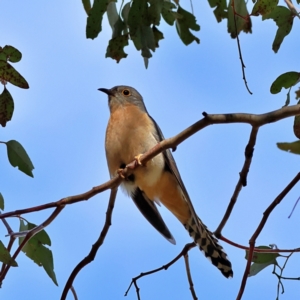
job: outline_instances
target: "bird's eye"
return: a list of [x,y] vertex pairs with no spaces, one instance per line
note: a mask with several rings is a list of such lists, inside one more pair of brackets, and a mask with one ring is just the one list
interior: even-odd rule
[[125,96],[129,96],[130,95],[130,91],[128,89],[124,89],[122,92],[123,95]]

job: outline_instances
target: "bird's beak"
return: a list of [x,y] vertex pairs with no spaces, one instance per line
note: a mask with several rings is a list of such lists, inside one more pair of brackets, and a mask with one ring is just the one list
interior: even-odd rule
[[103,92],[107,94],[109,96],[114,96],[114,93],[109,89],[103,88],[99,88],[98,90]]

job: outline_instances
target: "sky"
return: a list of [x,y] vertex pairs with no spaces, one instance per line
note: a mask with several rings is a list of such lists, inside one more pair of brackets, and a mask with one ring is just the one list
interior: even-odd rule
[[[281,74],[288,71],[298,71],[298,20],[294,19],[294,27],[276,55],[272,50],[272,44],[277,28],[273,20],[261,21],[261,17],[253,18],[253,34],[240,34],[241,46],[248,83],[253,95],[248,93],[243,82],[236,41],[230,38],[224,22],[218,24],[208,3],[193,3],[196,18],[202,29],[195,33],[202,43],[186,46],[180,41],[175,28],[162,21],[160,28],[165,37],[151,59],[146,71],[142,58],[131,43],[125,50],[129,56],[118,64],[105,56],[107,43],[112,33],[105,16],[101,34],[94,40],[86,40],[85,35],[86,15],[80,1],[58,1],[29,3],[3,0],[0,14],[1,46],[11,45],[22,51],[23,59],[14,66],[28,81],[30,89],[24,90],[8,84],[8,89],[16,102],[12,121],[1,129],[0,141],[17,140],[24,146],[34,165],[34,178],[30,178],[9,164],[5,145],[0,146],[1,181],[0,190],[5,200],[5,212],[43,204],[85,192],[109,179],[104,149],[105,130],[109,117],[107,96],[96,89],[124,85],[133,86],[142,94],[148,111],[160,126],[166,138],[171,137],[202,118],[202,113],[264,113],[281,108],[285,104],[286,90],[276,96],[269,93],[270,85]],[[117,196],[112,223],[104,244],[100,249],[95,260],[81,271],[73,284],[79,299],[123,299],[131,278],[141,273],[161,266],[172,260],[191,239],[183,227],[168,210],[159,207],[164,219],[176,240],[176,246],[169,243],[149,225],[129,198],[119,191]],[[244,151],[251,128],[247,124],[211,125],[179,145],[174,155],[183,180],[198,214],[202,220],[212,231],[217,228],[232,195],[244,161]],[[59,299],[66,281],[76,264],[87,255],[102,229],[109,196],[108,191],[88,200],[66,207],[46,230],[51,237],[55,271],[59,286],[55,286],[45,272],[22,253],[17,258],[19,268],[11,268],[0,290],[0,299]],[[232,214],[223,231],[225,237],[239,244],[247,245],[267,207],[299,171],[299,156],[278,150],[276,142],[291,142],[295,140],[292,129],[293,117],[262,127],[259,131],[247,187],[243,188]],[[232,262],[235,277],[228,281],[207,260],[197,248],[190,251],[190,265],[196,293],[200,299],[236,299],[246,264],[244,251],[222,243]],[[299,247],[296,230],[299,226],[300,207],[296,208],[291,219],[287,218],[300,194],[298,184],[273,212],[257,241],[257,245],[275,244],[280,248],[289,249]],[[182,259],[167,270],[144,278],[138,282],[142,299],[192,299]],[[248,279],[243,299],[275,299],[278,280],[272,273],[272,267],[268,267],[256,276]],[[297,299],[300,292],[298,281],[283,281],[285,292],[279,299]],[[288,277],[299,277],[299,257],[294,253],[283,274]],[[47,218],[52,210],[24,215],[29,222],[39,224]],[[11,218],[7,221],[18,232],[18,218]],[[7,243],[6,230],[3,226],[0,232],[2,242]],[[138,299],[133,288],[125,299]],[[190,11],[190,1],[183,1],[181,6]],[[279,257],[278,261],[282,266],[284,259]],[[292,91],[291,102],[296,105]],[[67,299],[74,299],[70,293]]]

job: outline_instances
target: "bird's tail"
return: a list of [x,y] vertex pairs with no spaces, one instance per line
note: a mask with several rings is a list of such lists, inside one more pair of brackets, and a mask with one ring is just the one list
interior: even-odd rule
[[[211,261],[213,265],[217,267],[226,278],[233,277],[233,273],[231,263],[227,258],[227,254],[223,251],[223,247],[218,243],[218,241],[202,222],[199,218],[195,221],[195,218],[191,217],[185,226],[185,227],[194,241],[204,253],[207,258]],[[195,223],[198,222],[198,224]]]

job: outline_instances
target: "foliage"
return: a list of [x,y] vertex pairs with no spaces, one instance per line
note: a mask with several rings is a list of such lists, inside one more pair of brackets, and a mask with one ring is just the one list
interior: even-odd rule
[[[90,0],[83,0],[83,5],[87,14],[86,37],[92,39],[96,38],[102,30],[102,24],[103,16],[106,12],[112,31],[112,38],[109,40],[107,49],[106,56],[116,60],[117,64],[122,58],[128,57],[123,48],[128,45],[128,41],[132,40],[136,49],[141,52],[146,68],[148,67],[149,59],[158,47],[159,40],[164,39],[164,35],[158,28],[162,19],[170,26],[176,25],[177,32],[181,40],[185,45],[189,45],[194,41],[199,44],[201,40],[197,37],[190,30],[199,31],[200,27],[197,23],[193,13],[189,12],[179,5],[179,1],[173,0],[174,3],[168,0],[134,0],[121,5],[118,13],[116,2],[107,0],[95,0],[92,5]],[[252,26],[251,17],[255,17],[262,16],[262,20],[272,19],[278,27],[274,40],[272,48],[274,52],[278,51],[284,39],[292,29],[294,17],[299,15],[297,11],[288,1],[289,7],[278,6],[278,0],[262,0],[252,1],[255,3],[250,14],[248,11],[252,4],[251,1],[239,0],[231,1],[221,0],[208,0],[209,5],[214,9],[214,13],[218,23],[227,18],[228,32],[232,38],[236,38],[241,32],[252,33]]]

